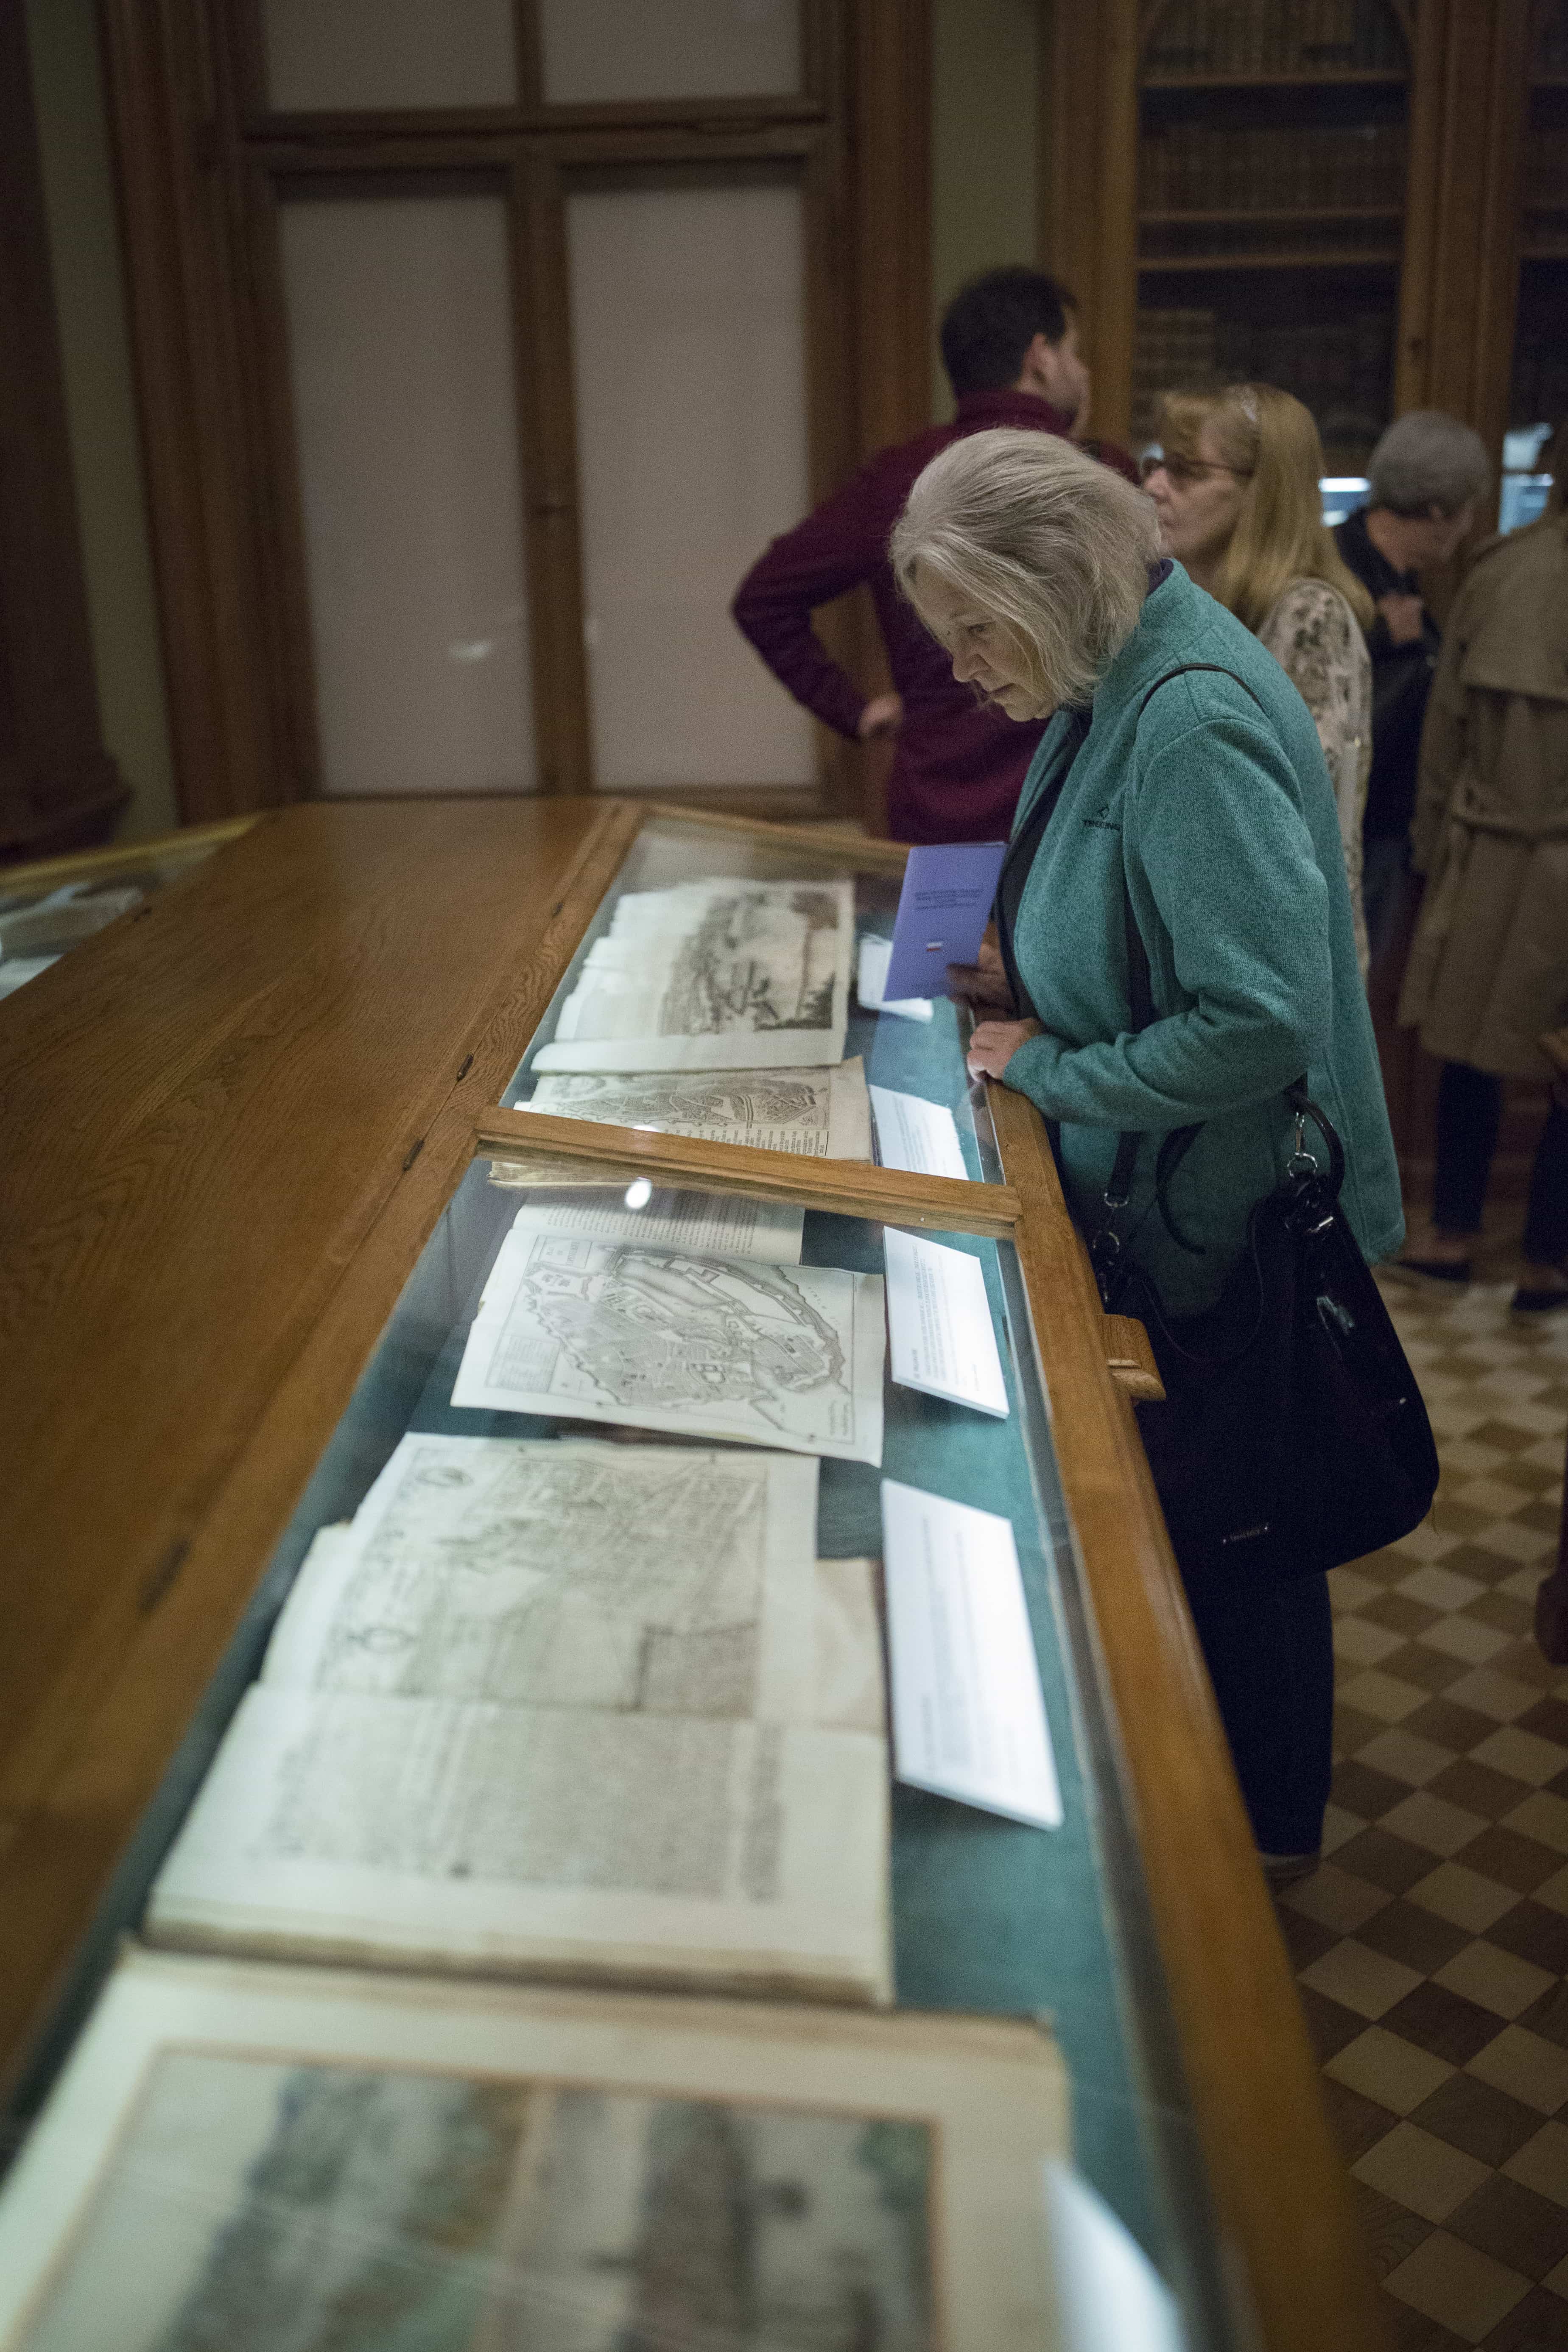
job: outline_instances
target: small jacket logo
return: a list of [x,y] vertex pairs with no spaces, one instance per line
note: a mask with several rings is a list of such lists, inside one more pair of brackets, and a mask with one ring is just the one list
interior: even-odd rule
[[1103,803],[1098,812],[1083,818],[1081,822],[1087,826],[1121,832],[1121,819],[1113,813],[1113,803],[1110,801]]

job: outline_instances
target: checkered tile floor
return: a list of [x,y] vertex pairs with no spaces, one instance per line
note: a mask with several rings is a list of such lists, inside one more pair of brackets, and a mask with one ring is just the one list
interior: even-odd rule
[[1403,1543],[1332,1574],[1338,1669],[1335,1778],[1322,1867],[1279,1897],[1279,1914],[1401,2352],[1568,2352],[1568,1671],[1547,1665],[1531,1638],[1534,1591],[1555,1554],[1568,1400],[1568,1313],[1530,1328],[1510,1320],[1510,1283],[1480,1281],[1457,1299],[1389,1281],[1384,1290],[1428,1402],[1444,1472],[1434,1517]]

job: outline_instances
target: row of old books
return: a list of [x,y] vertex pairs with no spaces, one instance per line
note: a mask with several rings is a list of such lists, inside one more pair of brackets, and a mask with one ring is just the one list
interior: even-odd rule
[[1308,78],[1350,71],[1400,71],[1407,67],[1407,53],[1394,8],[1384,0],[1180,0],[1162,12],[1143,57],[1147,74],[1231,76],[1289,74]]
[[1261,318],[1198,306],[1140,308],[1135,319],[1133,432],[1139,440],[1153,434],[1155,404],[1161,392],[1213,380],[1273,383],[1302,401],[1317,419],[1332,471],[1363,456],[1388,420],[1392,363],[1392,324],[1386,312],[1367,307],[1342,316],[1312,320]]
[[1568,125],[1534,124],[1527,131],[1525,163],[1525,200],[1528,205],[1559,207],[1568,206]]
[[1403,122],[1338,125],[1237,126],[1186,123],[1145,126],[1139,151],[1139,203],[1142,213],[1402,208],[1405,199],[1408,144]]

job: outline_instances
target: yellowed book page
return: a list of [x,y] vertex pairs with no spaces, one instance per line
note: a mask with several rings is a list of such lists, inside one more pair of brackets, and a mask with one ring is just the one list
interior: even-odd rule
[[773,1990],[841,2000],[889,1999],[888,1775],[885,1742],[874,1734],[695,1717],[333,1696],[256,1685],[247,1695],[152,1894],[148,1932],[157,1940],[454,1968]]
[[381,2352],[391,2319],[411,2342],[510,2352],[519,2344],[609,2352],[629,2341],[750,2345],[875,2343],[886,2352],[1064,2352],[1042,2210],[1042,2168],[1068,2155],[1068,2080],[1049,2034],[1027,2022],[773,2008],[766,2004],[527,1990],[132,1952],[121,1963],[0,2197],[0,2343],[7,2352],[195,2352],[199,2349]]

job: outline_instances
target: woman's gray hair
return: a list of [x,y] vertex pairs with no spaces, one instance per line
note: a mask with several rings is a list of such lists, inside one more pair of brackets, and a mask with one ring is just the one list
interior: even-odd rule
[[1147,593],[1149,568],[1158,558],[1158,524],[1152,501],[1122,478],[1058,436],[1044,431],[998,428],[963,436],[933,458],[915,481],[890,541],[891,565],[903,593],[921,611],[918,572],[934,573],[1003,628],[1027,673],[1027,684],[1043,710],[1085,702],[1135,626]]
[[1387,428],[1373,447],[1368,464],[1371,505],[1405,517],[1426,517],[1434,505],[1448,519],[1486,490],[1491,473],[1485,444],[1472,428],[1439,410],[1420,410],[1405,414]]

